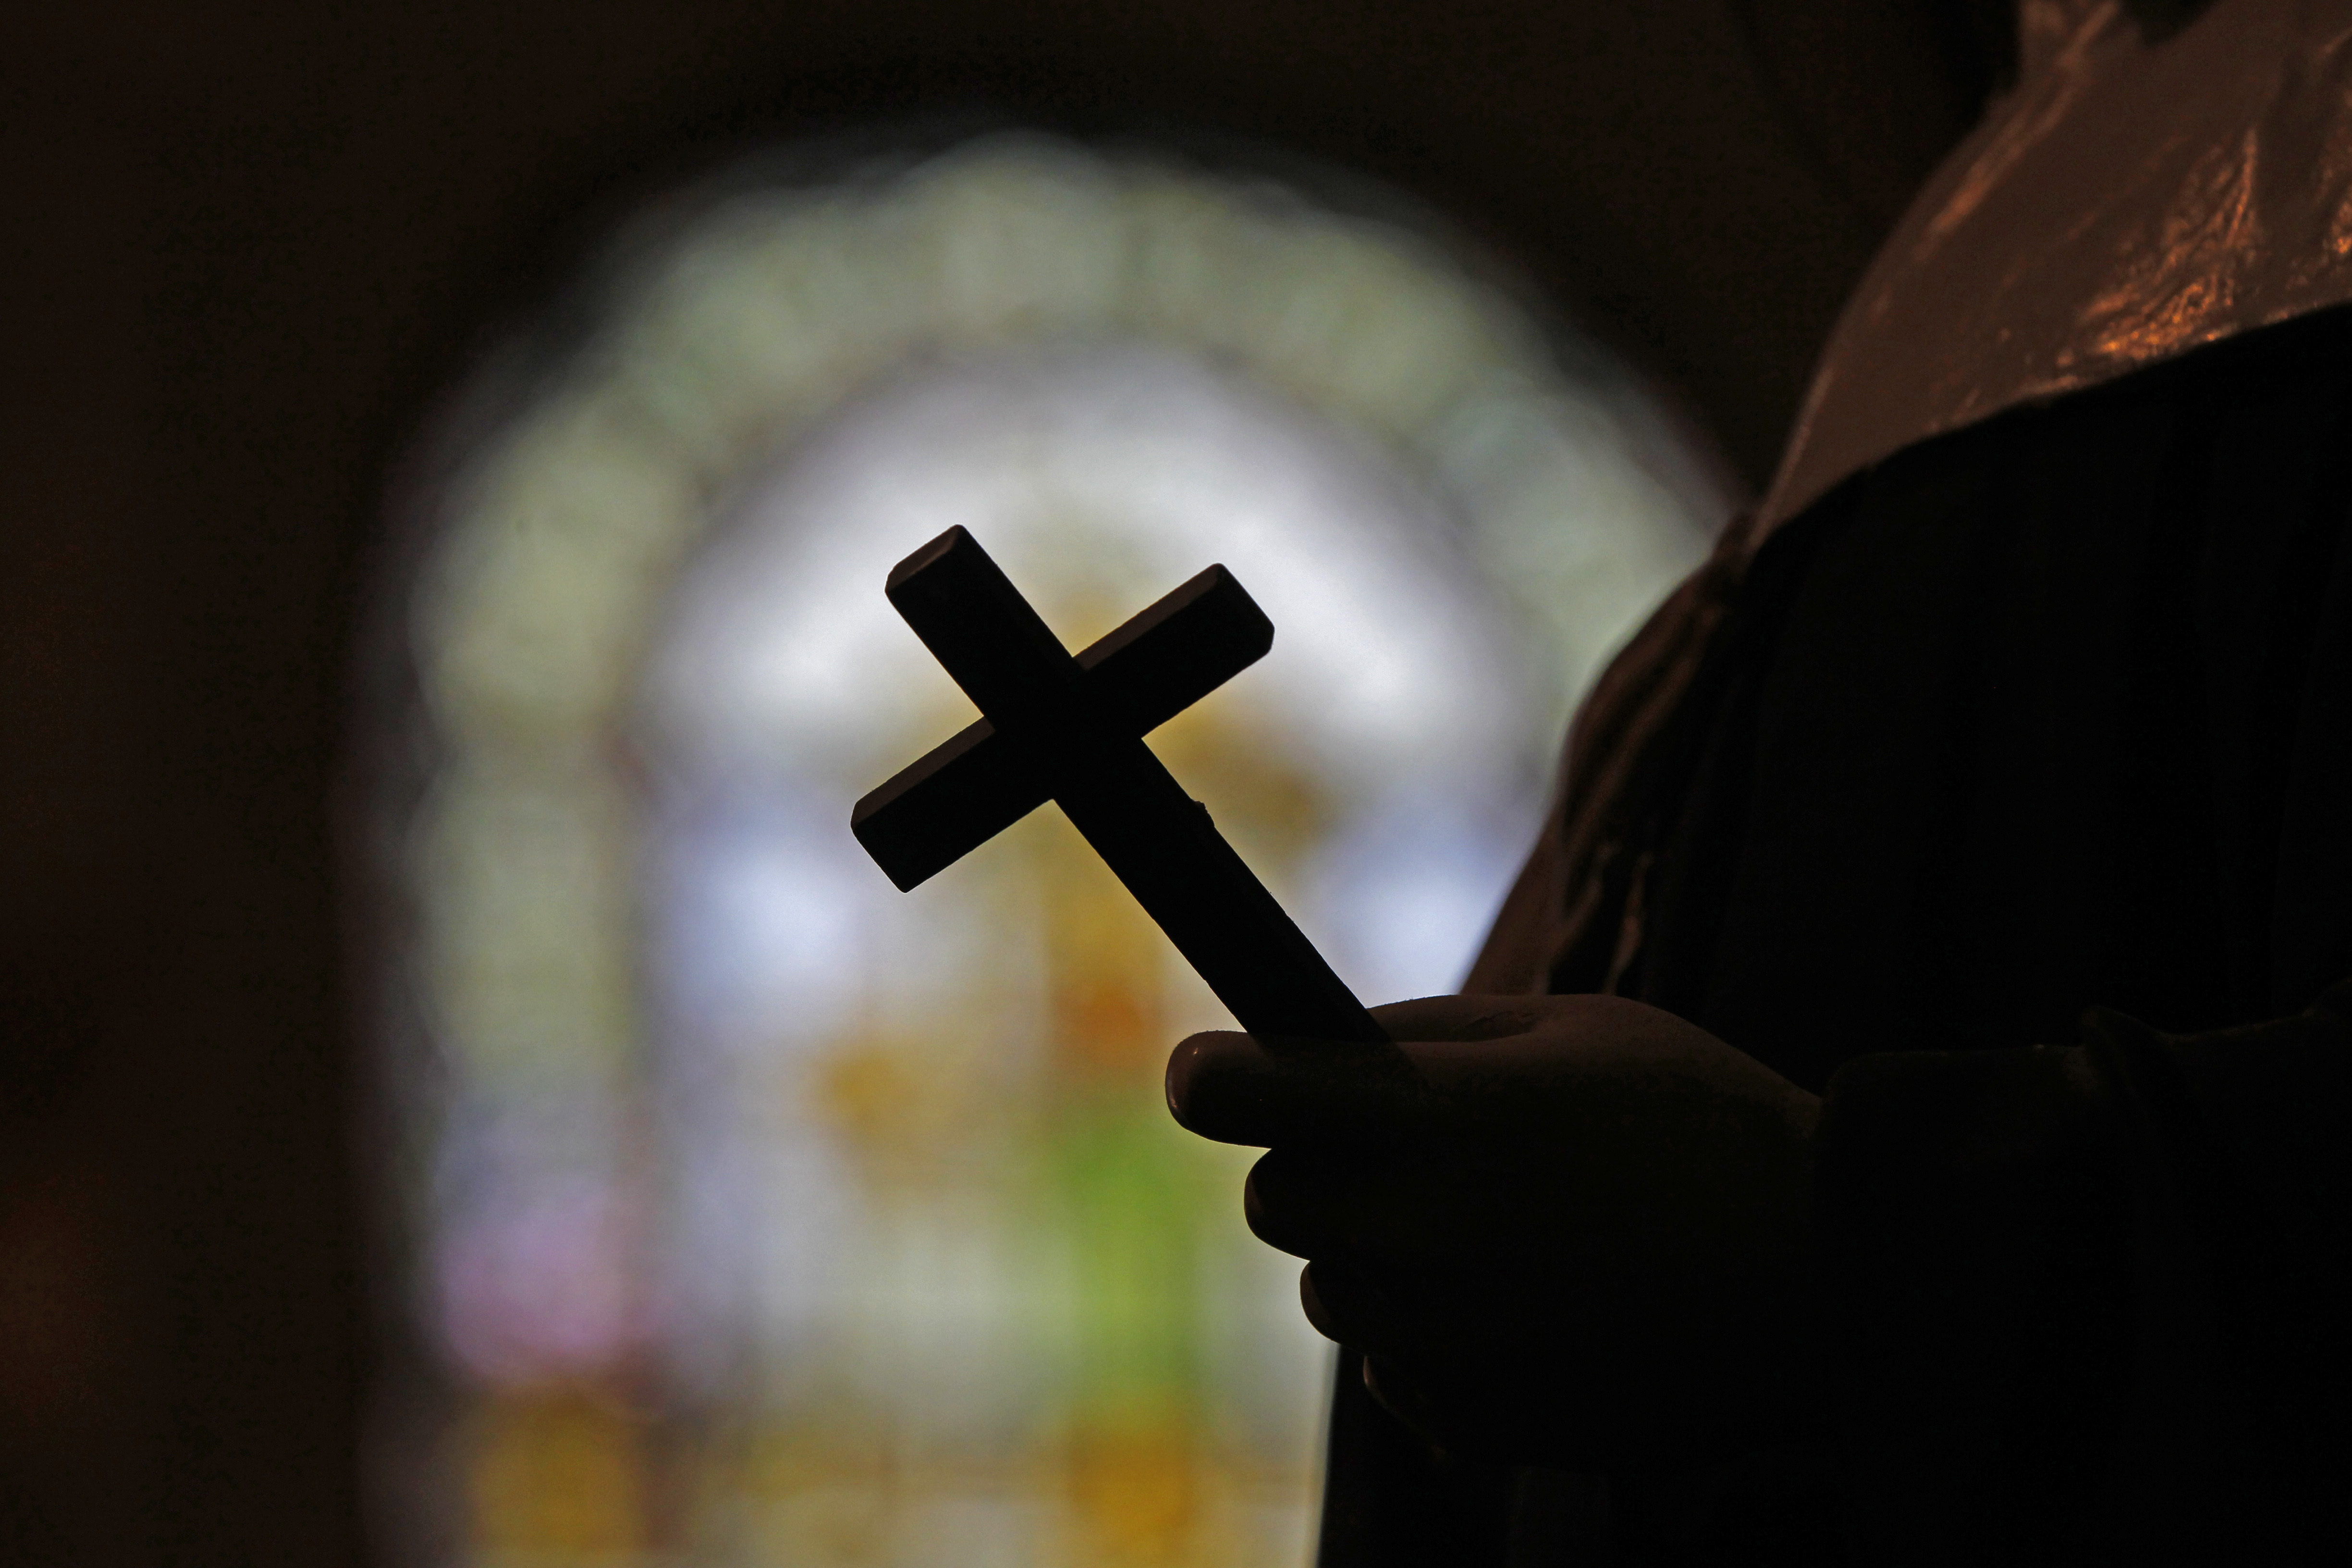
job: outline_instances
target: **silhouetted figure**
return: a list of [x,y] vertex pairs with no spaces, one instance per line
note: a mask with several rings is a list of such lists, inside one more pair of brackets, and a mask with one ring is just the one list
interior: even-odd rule
[[1170,1065],[1171,1107],[1197,1132],[1270,1148],[1246,1194],[1257,1234],[1304,1258],[1307,1312],[1367,1368],[1339,1397],[1326,1563],[2317,1563],[2348,1556],[2352,1150],[2352,5],[2228,0],[2210,8],[2027,0],[2018,81],[1918,197],[1842,321],[1773,490],[1617,659],[1578,721],[1559,805],[1462,995],[1373,1010],[1418,1068],[1406,1079],[1354,1073],[1230,1033],[1188,1039]]

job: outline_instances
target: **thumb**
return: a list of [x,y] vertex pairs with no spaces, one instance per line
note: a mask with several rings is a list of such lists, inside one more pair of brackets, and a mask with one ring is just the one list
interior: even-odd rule
[[1370,1008],[1370,1014],[1392,1040],[1411,1042],[1478,1042],[1506,1038],[1530,1032],[1544,1021],[1546,1007],[1559,1007],[1562,999],[1470,994],[1427,996]]
[[1214,1141],[1261,1147],[1307,1142],[1385,1142],[1408,1132],[1428,1115],[1430,1090],[1421,1072],[1402,1051],[1272,1049],[1255,1037],[1230,1030],[1192,1035],[1174,1047],[1167,1069],[1164,1086],[1171,1114],[1185,1129]]

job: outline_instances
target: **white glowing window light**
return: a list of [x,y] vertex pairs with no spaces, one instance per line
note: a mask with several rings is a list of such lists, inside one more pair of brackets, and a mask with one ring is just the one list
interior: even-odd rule
[[1150,1081],[1166,1043],[1221,1015],[1049,810],[910,895],[897,895],[846,836],[849,802],[971,714],[879,595],[888,564],[951,523],[971,527],[1076,647],[1214,560],[1230,565],[1277,624],[1274,654],[1158,738],[1163,752],[1367,1000],[1443,990],[1456,979],[1528,837],[1567,702],[1643,610],[1697,557],[1725,500],[1652,400],[1598,351],[1542,335],[1509,300],[1412,228],[1328,210],[1283,188],[1021,136],[817,187],[742,185],[625,247],[568,353],[446,439],[408,619],[427,756],[422,791],[392,814],[416,935],[398,973],[415,1026],[393,1049],[422,1334],[452,1396],[397,1459],[411,1500],[453,1504],[457,1555],[481,1563],[1297,1563],[1305,1549],[1325,1356],[1296,1313],[1293,1265],[1247,1238],[1237,1214],[1242,1152],[1197,1144],[1166,1124]]

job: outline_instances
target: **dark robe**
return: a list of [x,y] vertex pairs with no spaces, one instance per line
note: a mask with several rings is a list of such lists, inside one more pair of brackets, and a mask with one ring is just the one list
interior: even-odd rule
[[[2352,1562],[2352,309],[2320,312],[1919,444],[1848,479],[1763,540],[1739,525],[1618,660],[1580,720],[1565,799],[1467,989],[1615,990],[1684,1016],[1825,1098],[1817,1193],[1835,1427],[1825,1440],[1699,1475],[1590,1482],[1426,1460],[1352,1390],[1341,1399],[1325,1562],[1821,1563]],[[1606,1355],[1563,1326],[1566,1355]]]
[[[1341,1374],[1327,1497],[1325,1563],[2297,1563],[2352,1559],[2348,1234],[2352,1232],[2352,0],[2221,0],[2209,5],[2038,0],[2019,7],[2021,77],[1918,194],[1840,319],[1769,492],[1614,662],[1579,716],[1559,805],[1465,990],[1615,991],[1670,1009],[1825,1096],[1816,1185],[1831,1431],[1706,1474],[1580,1479],[1430,1454]],[[1560,1356],[1606,1356],[1563,1322]]]

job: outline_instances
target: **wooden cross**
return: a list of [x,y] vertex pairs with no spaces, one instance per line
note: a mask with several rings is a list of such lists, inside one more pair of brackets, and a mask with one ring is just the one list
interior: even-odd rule
[[852,832],[902,891],[909,889],[1052,798],[1249,1034],[1373,1044],[1388,1039],[1377,1024],[1141,738],[1265,654],[1272,645],[1273,625],[1223,566],[1212,566],[1073,658],[969,532],[957,527],[901,561],[888,576],[886,595],[984,716],[861,799],[853,811]]

